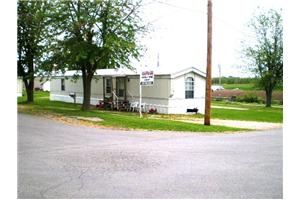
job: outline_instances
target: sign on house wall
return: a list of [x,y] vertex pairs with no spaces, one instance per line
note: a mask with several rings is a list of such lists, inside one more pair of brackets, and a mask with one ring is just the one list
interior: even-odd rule
[[153,70],[150,70],[146,71],[142,71],[142,72],[140,76],[140,85],[145,86],[153,86],[154,82],[154,74]]

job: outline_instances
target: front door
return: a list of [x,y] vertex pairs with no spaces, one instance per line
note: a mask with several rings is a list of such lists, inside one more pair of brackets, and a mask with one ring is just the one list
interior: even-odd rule
[[104,100],[109,101],[113,100],[112,99],[112,93],[113,87],[112,78],[110,77],[104,77],[104,85],[103,83],[104,89],[103,87],[104,91]]
[[116,95],[118,96],[119,100],[126,100],[126,78],[124,77],[117,77],[116,80]]

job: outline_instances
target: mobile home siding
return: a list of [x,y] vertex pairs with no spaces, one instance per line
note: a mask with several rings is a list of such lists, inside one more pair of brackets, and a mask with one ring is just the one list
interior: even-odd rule
[[[71,93],[76,93],[76,103],[82,103],[83,101],[83,86],[82,79],[80,78],[76,81],[71,78],[64,78],[65,80],[65,89],[63,92],[61,89],[61,79],[63,79],[63,77],[59,77],[55,78],[52,78],[50,87],[51,89],[50,96],[50,100],[55,101],[74,102],[73,98],[68,95]],[[92,80],[91,91],[91,105],[95,105],[100,101],[98,100],[103,99],[103,83],[102,78],[97,78]]]
[[[142,103],[146,103],[146,111],[154,107],[159,113],[174,114],[183,114],[187,113],[187,109],[197,108],[199,113],[204,113],[205,91],[205,76],[198,70],[194,68],[188,68],[177,73],[169,74],[155,74],[154,83],[152,86],[142,86]],[[139,92],[140,84],[140,78],[139,74],[128,73],[122,73],[118,74],[113,71],[104,70],[99,72],[92,81],[91,90],[91,104],[95,105],[99,103],[99,100],[103,100],[104,96],[104,82],[105,78],[112,78],[112,90],[117,93],[117,78],[121,77],[126,83],[121,87],[125,87],[126,95],[126,99],[130,102],[139,102],[140,90]],[[73,98],[69,96],[72,93],[76,93],[76,103],[83,103],[83,88],[82,79],[80,78],[76,81],[72,80],[71,75],[66,77],[62,76],[53,77],[51,83],[50,100],[54,100],[68,102],[74,102]],[[193,92],[193,98],[187,99],[185,95],[185,82],[188,77],[193,78],[194,89]],[[65,79],[65,90],[61,91],[61,79]],[[116,100],[115,95],[112,99]],[[107,98],[109,95],[105,94]]]
[[[170,92],[170,76],[162,75],[156,75],[155,77],[153,86],[142,86],[142,103],[146,103],[146,110],[150,109],[151,108],[156,108],[158,112],[163,113],[167,113],[168,111],[168,103]],[[133,102],[134,101],[139,101],[139,88],[140,78],[137,74],[133,76],[128,76],[127,89],[127,96],[129,100],[129,101]]]
[[17,97],[21,97],[23,94],[23,80],[21,78],[17,78]]
[[[195,73],[189,73],[175,78],[173,78],[171,84],[171,92],[172,94],[170,99],[169,100],[169,114],[182,113],[186,113],[186,110],[189,109],[197,108],[199,113],[204,113],[205,97],[205,79],[197,74]],[[186,99],[185,96],[185,79],[188,77],[192,77],[194,80],[194,98],[190,99]]]

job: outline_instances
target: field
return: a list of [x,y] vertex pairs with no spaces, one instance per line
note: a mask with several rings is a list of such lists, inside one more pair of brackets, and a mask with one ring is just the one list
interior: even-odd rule
[[[248,90],[234,89],[228,90],[230,89],[224,89],[226,90],[213,91],[212,93],[212,97],[215,99],[219,100],[226,99],[224,100],[230,99],[235,96],[236,100],[242,99],[246,97],[250,97],[255,98],[257,97],[258,103],[262,103],[263,104],[265,100],[265,92],[262,90]],[[273,90],[272,100],[274,104],[278,104],[282,105],[283,103],[283,92],[279,90],[275,90],[274,92]]]
[[253,83],[247,83],[243,84],[222,84],[223,87],[228,90],[236,89],[248,91],[254,90],[258,90],[257,86]]
[[[262,88],[258,86],[259,80],[259,78],[253,78],[247,77],[249,78],[233,77],[222,77],[221,80],[221,84],[224,88],[229,90],[233,89],[237,89],[248,91],[257,90],[261,90]],[[213,82],[214,85],[220,85],[219,82],[219,77],[214,77],[212,82]],[[283,89],[283,84],[279,84],[273,89],[280,91],[284,90]]]

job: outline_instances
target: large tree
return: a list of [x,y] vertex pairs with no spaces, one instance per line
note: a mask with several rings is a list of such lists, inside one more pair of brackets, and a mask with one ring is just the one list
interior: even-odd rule
[[91,93],[91,81],[97,69],[126,67],[130,69],[131,58],[139,59],[140,53],[140,47],[137,38],[138,33],[142,33],[145,29],[141,24],[141,20],[138,11],[140,3],[133,0],[112,0],[82,1],[78,0],[76,1],[56,1],[55,5],[56,9],[56,13],[52,18],[57,22],[54,25],[56,30],[59,34],[57,38],[57,42],[53,49],[52,61],[57,65],[56,69],[61,69],[76,70],[82,78],[83,84],[83,99],[82,110],[89,110]]
[[48,32],[47,27],[48,20],[47,19],[47,12],[49,8],[49,4],[45,1],[18,1],[17,8],[17,48],[17,56],[18,76],[22,77],[26,89],[27,97],[27,102],[34,102],[34,95],[33,97],[34,90],[34,76],[40,63],[42,59],[42,56],[46,46],[46,40]]
[[245,47],[244,50],[244,54],[249,62],[250,69],[260,78],[260,85],[264,88],[266,95],[266,107],[271,107],[273,89],[279,84],[282,84],[283,80],[283,31],[281,11],[272,10],[267,11],[263,12],[254,17],[250,22],[249,26],[254,34],[254,38],[244,42]]

